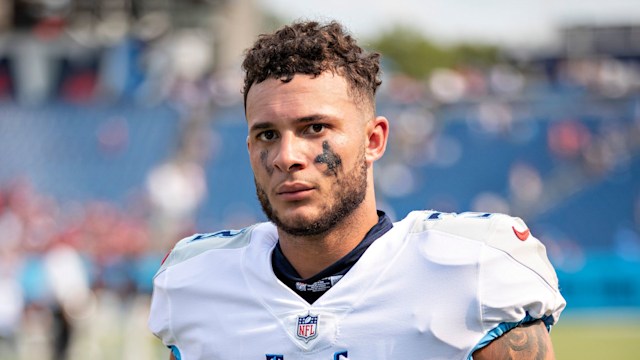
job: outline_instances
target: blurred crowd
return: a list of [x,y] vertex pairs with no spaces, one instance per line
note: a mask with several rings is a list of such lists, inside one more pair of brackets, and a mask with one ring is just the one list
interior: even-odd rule
[[53,199],[36,191],[27,180],[19,180],[0,187],[0,279],[0,292],[2,296],[0,309],[0,359],[17,359],[19,354],[30,351],[19,343],[19,336],[34,321],[45,328],[44,348],[50,346],[52,359],[67,359],[77,323],[94,315],[99,302],[107,296],[115,298],[123,309],[141,297],[149,297],[151,290],[151,278],[160,264],[163,254],[157,245],[152,247],[147,219],[133,211],[124,211],[106,202],[91,202],[63,207]]
[[[411,80],[400,74],[390,74],[380,96],[381,109],[392,121],[394,135],[391,139],[389,156],[381,162],[377,180],[383,202],[432,191],[422,174],[438,169],[450,169],[468,176],[469,168],[457,167],[474,150],[459,135],[496,143],[505,139],[516,146],[524,146],[533,141],[546,146],[535,150],[552,161],[543,166],[525,160],[509,162],[506,174],[496,174],[498,180],[506,177],[507,191],[482,191],[472,194],[468,207],[450,198],[435,200],[423,206],[448,211],[486,211],[534,215],[593,180],[604,176],[628,163],[640,147],[640,103],[634,99],[640,88],[638,68],[630,64],[623,78],[607,75],[594,79],[563,63],[553,79],[531,76],[513,65],[501,64],[485,70],[451,69],[435,71],[427,81]],[[54,359],[66,359],[80,324],[96,315],[101,302],[110,299],[120,310],[139,300],[143,310],[151,292],[151,279],[166,252],[176,240],[196,230],[193,219],[199,207],[206,204],[207,185],[201,161],[194,163],[177,156],[175,161],[159,164],[147,175],[147,196],[124,207],[113,202],[64,203],[36,190],[29,180],[18,178],[0,185],[0,290],[3,300],[0,304],[0,354],[20,354],[26,351],[19,337],[35,321],[46,328],[43,342],[49,344]],[[561,261],[569,254],[582,254],[582,245],[575,241],[559,245],[553,238],[546,238],[552,257]],[[571,107],[576,93],[581,94],[580,104],[592,103],[593,109]],[[446,131],[450,125],[460,124],[465,130],[460,133]],[[597,121],[590,123],[584,116],[594,116]],[[590,75],[593,67],[581,66]],[[138,311],[139,318],[144,318],[144,310]],[[540,130],[538,122],[548,124]],[[618,66],[602,65],[607,70]],[[121,317],[129,312],[119,310]]]
[[[390,196],[405,196],[415,190],[413,169],[428,166],[439,168],[455,167],[473,144],[455,136],[469,132],[478,141],[491,141],[498,146],[502,144],[536,151],[530,158],[552,159],[542,165],[529,164],[525,161],[513,162],[507,176],[509,180],[509,196],[493,194],[502,199],[495,210],[523,212],[534,216],[527,208],[548,199],[542,199],[551,187],[572,186],[574,189],[558,189],[552,192],[554,197],[561,199],[569,191],[574,191],[587,181],[601,179],[615,170],[628,166],[640,147],[640,62],[619,60],[603,56],[590,59],[558,59],[553,65],[530,63],[524,66],[506,62],[485,68],[466,67],[436,70],[426,79],[418,80],[399,74],[388,74],[385,85],[381,90],[379,105],[385,115],[392,119],[394,135],[390,140],[393,153],[388,171],[379,172],[382,190]],[[571,178],[578,183],[561,184],[562,176]],[[448,128],[464,127],[465,131],[448,131]],[[551,168],[558,174],[548,174]],[[516,208],[510,209],[509,202]]]
[[[15,33],[0,39],[0,101],[32,106],[53,100],[81,104],[130,101],[145,107],[165,102],[173,103],[184,123],[201,123],[181,135],[182,146],[172,160],[153,166],[144,185],[148,194],[127,206],[108,201],[65,202],[38,191],[28,179],[15,177],[0,184],[0,359],[139,359],[152,358],[156,344],[144,327],[151,288],[151,279],[172,243],[195,230],[194,218],[199,208],[207,205],[206,153],[210,148],[198,140],[225,111],[239,124],[243,121],[240,72],[235,68],[215,69],[211,34],[192,28],[169,31],[167,14],[133,26],[118,16],[108,17],[102,26],[63,29],[62,24],[46,23],[29,34]],[[415,79],[385,70],[379,104],[381,113],[391,119],[392,133],[388,155],[380,162],[376,179],[382,207],[393,216],[394,200],[410,199],[412,209],[420,207],[451,211],[487,211],[536,216],[586,186],[628,165],[640,149],[640,62],[601,56],[522,63],[511,61],[480,68],[469,65],[433,71],[426,79]],[[487,144],[512,145],[495,148],[513,150],[520,146],[539,155],[506,162],[504,174],[478,167],[498,162],[491,159],[476,160],[474,152]],[[574,239],[563,243],[550,235],[544,239],[559,269],[581,269],[572,259],[582,256],[584,245]],[[621,230],[621,254],[640,254],[640,193],[632,199],[635,221]],[[127,134],[126,121],[105,122],[96,135],[106,150],[126,148]],[[458,173],[467,188],[458,187],[456,195],[438,193],[436,184],[430,182],[432,172],[452,170],[444,179],[454,179]],[[479,182],[482,178],[493,185],[505,182],[505,187],[474,191],[468,179]],[[111,325],[98,330],[92,324],[111,321]],[[416,204],[428,192],[431,201]],[[460,124],[465,131],[449,131]],[[116,352],[105,356],[104,348]]]

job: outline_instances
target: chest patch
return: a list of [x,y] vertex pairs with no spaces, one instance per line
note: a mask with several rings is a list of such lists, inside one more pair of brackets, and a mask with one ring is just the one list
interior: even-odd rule
[[303,341],[308,342],[318,336],[318,316],[310,313],[304,316],[298,316],[296,336]]

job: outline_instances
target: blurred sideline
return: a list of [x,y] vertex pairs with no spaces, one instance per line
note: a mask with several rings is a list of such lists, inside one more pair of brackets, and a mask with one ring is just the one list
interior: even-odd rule
[[[94,359],[98,360],[115,359],[159,359],[168,358],[168,352],[156,338],[147,331],[146,324],[148,313],[149,299],[148,295],[139,295],[126,302],[121,301],[116,294],[107,291],[95,295],[84,312],[69,320],[73,322],[73,333],[71,333],[68,359]],[[53,338],[50,325],[52,321],[50,314],[40,309],[31,309],[25,313],[24,322],[13,344],[5,343],[0,344],[0,360],[32,360],[55,359],[52,349]]]

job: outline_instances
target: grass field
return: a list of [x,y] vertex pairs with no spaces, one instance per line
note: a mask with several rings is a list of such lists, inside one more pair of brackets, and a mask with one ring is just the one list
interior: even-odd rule
[[560,322],[551,330],[551,336],[553,341],[557,359],[561,360],[568,359],[578,359],[582,360],[595,359],[635,360],[640,359],[640,316],[636,313],[627,313],[608,317],[589,314],[573,314],[561,317]]

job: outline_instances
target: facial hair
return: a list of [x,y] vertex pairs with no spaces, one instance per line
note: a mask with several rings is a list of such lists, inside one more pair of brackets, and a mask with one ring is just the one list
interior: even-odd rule
[[273,208],[263,187],[258,184],[254,176],[254,181],[256,185],[256,193],[261,205],[263,211],[269,220],[275,224],[280,230],[294,236],[313,236],[320,235],[329,231],[346,218],[361,205],[365,198],[367,189],[367,167],[363,151],[360,160],[351,171],[347,172],[343,171],[335,175],[335,181],[330,190],[333,195],[330,203],[324,204],[321,214],[316,219],[303,219],[299,218],[285,219],[281,218]]

